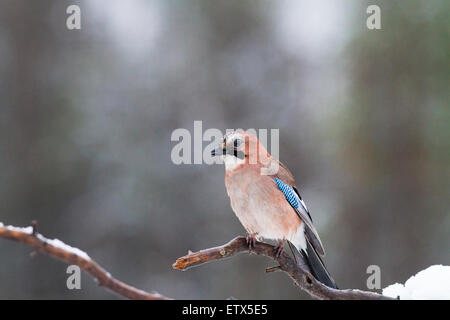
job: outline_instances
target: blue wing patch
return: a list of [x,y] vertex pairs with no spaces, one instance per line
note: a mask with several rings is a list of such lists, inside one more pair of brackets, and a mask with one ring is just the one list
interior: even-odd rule
[[297,208],[299,207],[299,200],[292,187],[291,187],[286,184],[281,180],[277,178],[273,178],[277,185],[280,190],[282,191],[285,196],[286,200],[290,203],[292,207]]
[[298,209],[300,205],[301,205],[304,210],[309,214],[305,204],[304,203],[297,195],[293,188],[285,183],[281,180],[277,178],[273,178],[277,185],[280,191],[282,191],[285,196],[286,200],[290,203],[291,206],[297,209]]

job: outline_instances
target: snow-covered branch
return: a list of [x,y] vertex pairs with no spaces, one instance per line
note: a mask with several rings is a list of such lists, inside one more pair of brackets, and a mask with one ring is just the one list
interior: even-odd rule
[[297,263],[287,254],[283,252],[278,259],[274,253],[274,246],[261,242],[256,242],[254,248],[250,252],[245,237],[237,237],[224,245],[195,252],[189,252],[188,255],[178,258],[172,267],[179,270],[185,270],[209,262],[231,257],[240,253],[252,253],[268,257],[276,261],[279,265],[266,270],[267,272],[280,271],[287,273],[298,287],[317,299],[321,299],[326,300],[330,299],[341,300],[389,300],[393,298],[371,292],[353,289],[339,290],[328,287],[319,282],[307,271],[299,267]]
[[96,279],[97,283],[124,297],[131,299],[162,300],[167,300],[168,298],[157,293],[150,293],[136,288],[114,278],[103,268],[88,256],[89,255],[77,248],[72,247],[57,239],[50,240],[37,232],[35,222],[32,226],[24,228],[4,225],[0,222],[0,238],[3,238],[24,243],[32,247],[37,251],[48,255],[54,258],[62,261],[66,263],[76,265]]

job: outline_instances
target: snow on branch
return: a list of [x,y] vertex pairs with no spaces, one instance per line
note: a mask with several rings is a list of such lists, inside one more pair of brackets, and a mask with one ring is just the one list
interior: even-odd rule
[[32,247],[37,251],[48,255],[54,258],[62,261],[66,263],[76,265],[89,274],[96,280],[98,284],[122,296],[130,299],[155,300],[167,300],[168,298],[157,293],[150,293],[136,288],[114,278],[103,268],[93,260],[84,252],[77,248],[72,247],[57,239],[48,239],[37,232],[36,224],[34,221],[32,226],[24,228],[11,226],[6,226],[0,222],[0,238],[3,238],[23,243]]
[[398,298],[402,300],[450,300],[450,266],[437,265],[433,265],[411,277],[404,284],[395,283],[383,289],[383,294],[391,297]]
[[278,259],[275,256],[275,250],[274,246],[261,242],[256,242],[254,247],[250,252],[245,237],[237,237],[224,245],[195,252],[189,252],[188,255],[178,258],[172,267],[183,271],[196,266],[209,262],[231,257],[240,253],[252,253],[270,258],[276,261],[279,265],[265,270],[267,272],[282,271],[288,274],[293,280],[296,285],[314,298],[326,300],[332,299],[343,300],[389,300],[393,298],[371,292],[352,289],[341,290],[330,288],[319,282],[307,271],[299,267],[297,263],[287,254],[283,252]]

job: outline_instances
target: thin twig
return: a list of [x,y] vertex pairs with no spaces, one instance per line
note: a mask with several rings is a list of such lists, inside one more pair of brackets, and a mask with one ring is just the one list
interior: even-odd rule
[[[290,256],[283,252],[278,259],[275,256],[275,247],[271,245],[261,242],[256,242],[254,248],[252,248],[251,253],[268,257],[276,261],[280,265],[276,269],[283,271],[289,275],[297,286],[313,297],[325,300],[333,299],[340,300],[391,300],[393,299],[377,293],[352,289],[340,290],[328,287],[318,281],[307,271],[300,268]],[[244,237],[237,237],[224,245],[199,251],[194,253],[190,252],[188,255],[178,258],[172,267],[179,270],[185,270],[209,262],[228,258],[241,253],[250,253],[249,248]],[[269,271],[274,271],[274,268],[270,268]]]
[[24,243],[32,247],[37,251],[45,254],[69,264],[77,265],[93,277],[99,285],[105,287],[118,294],[129,299],[152,300],[168,300],[170,299],[158,293],[151,293],[138,289],[112,277],[108,272],[81,250],[69,246],[56,239],[52,240],[46,238],[37,232],[37,224],[34,220],[32,227],[21,228],[10,226],[5,226],[0,222],[0,238],[3,238]]

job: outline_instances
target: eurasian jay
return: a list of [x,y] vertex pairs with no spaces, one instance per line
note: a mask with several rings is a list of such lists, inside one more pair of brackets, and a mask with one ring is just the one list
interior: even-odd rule
[[254,134],[244,131],[234,131],[225,135],[220,146],[212,151],[212,156],[223,156],[226,171],[225,176],[226,189],[231,202],[231,207],[248,234],[247,241],[250,249],[254,246],[256,240],[267,239],[276,240],[275,257],[281,256],[286,240],[294,254],[295,260],[310,272],[318,280],[328,286],[338,288],[325,267],[321,257],[325,254],[324,249],[318,234],[312,223],[311,216],[296,187],[294,179],[291,173],[284,165],[269,154]]

